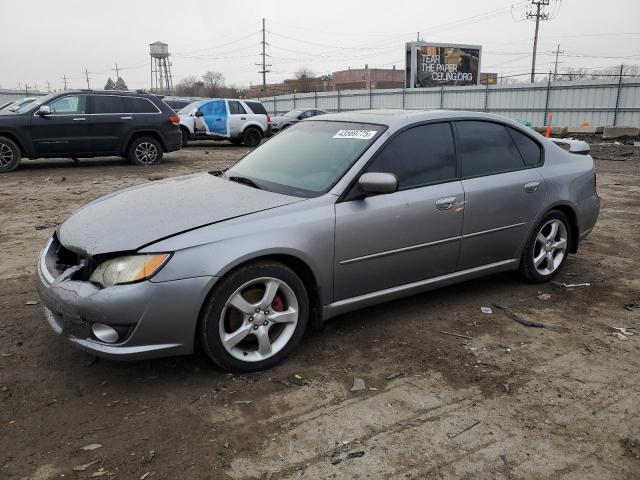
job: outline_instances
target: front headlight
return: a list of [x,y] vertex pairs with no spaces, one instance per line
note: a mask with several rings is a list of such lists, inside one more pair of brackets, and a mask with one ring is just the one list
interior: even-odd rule
[[106,287],[121,284],[139,281],[148,278],[158,271],[166,262],[170,256],[169,254],[142,254],[140,255],[132,255],[120,257],[105,261],[99,265],[90,277],[90,281]]

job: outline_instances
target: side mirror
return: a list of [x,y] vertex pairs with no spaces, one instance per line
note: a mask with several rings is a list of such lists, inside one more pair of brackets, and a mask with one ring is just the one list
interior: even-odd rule
[[198,110],[195,114],[195,117],[203,117],[204,115],[204,113],[203,112]]
[[387,194],[395,192],[398,187],[398,181],[395,175],[389,173],[375,172],[370,172],[362,175],[358,181],[359,186],[364,193],[368,195],[375,194]]
[[297,118],[297,120],[303,120],[304,116],[302,115],[298,115]]
[[51,114],[51,110],[49,106],[47,105],[41,105],[38,110],[37,113],[39,116],[44,116],[49,115]]

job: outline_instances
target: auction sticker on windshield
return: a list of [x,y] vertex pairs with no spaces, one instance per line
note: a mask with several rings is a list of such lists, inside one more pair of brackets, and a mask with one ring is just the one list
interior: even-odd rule
[[359,139],[368,140],[372,138],[376,135],[377,131],[367,130],[340,130],[331,138]]

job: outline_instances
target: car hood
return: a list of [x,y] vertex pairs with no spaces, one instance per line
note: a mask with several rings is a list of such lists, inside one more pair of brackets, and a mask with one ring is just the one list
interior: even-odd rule
[[270,192],[223,179],[207,173],[202,173],[143,184],[106,195],[95,200],[80,208],[57,229],[59,241],[67,248],[77,253],[90,256],[105,253],[133,251],[162,239],[207,225],[304,200],[300,198]]

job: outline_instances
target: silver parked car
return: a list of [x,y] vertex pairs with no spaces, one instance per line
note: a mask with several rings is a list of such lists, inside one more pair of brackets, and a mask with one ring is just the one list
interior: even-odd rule
[[351,310],[495,272],[518,269],[530,282],[544,282],[553,278],[595,224],[599,211],[593,160],[583,147],[566,151],[531,130],[504,117],[480,113],[439,111],[419,112],[374,111],[331,114],[298,123],[256,149],[225,171],[183,176],[133,187],[101,197],[77,210],[44,246],[38,261],[38,288],[50,326],[81,348],[103,357],[133,359],[192,353],[198,342],[215,363],[231,371],[249,371],[267,368],[282,360],[298,343],[309,323],[315,324]]
[[300,109],[292,110],[280,116],[273,117],[272,122],[272,133],[275,134],[287,128],[300,121],[317,116],[327,114],[326,111],[314,108],[308,109]]

